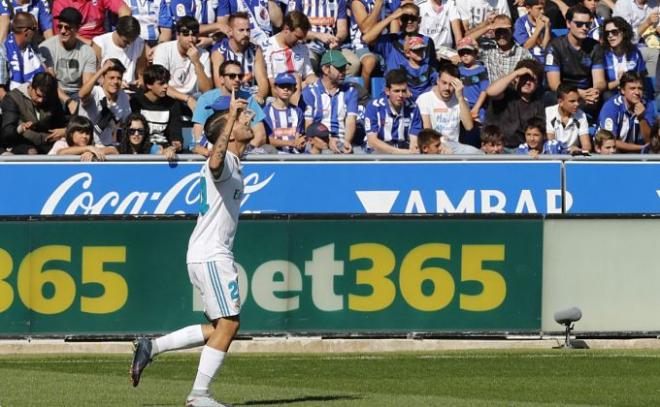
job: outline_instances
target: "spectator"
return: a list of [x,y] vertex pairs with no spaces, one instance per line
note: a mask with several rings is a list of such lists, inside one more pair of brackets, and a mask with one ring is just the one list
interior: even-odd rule
[[431,90],[421,95],[416,101],[421,117],[423,128],[430,128],[442,133],[442,143],[449,145],[458,154],[472,153],[476,149],[460,144],[459,139],[461,124],[466,131],[472,130],[474,124],[469,107],[463,95],[463,85],[459,77],[459,72],[456,66],[447,63],[442,65],[436,84]]
[[420,121],[419,113],[414,114],[416,107],[414,102],[410,99],[405,69],[395,69],[388,72],[385,77],[385,94],[373,100],[367,105],[365,115],[365,128],[368,144],[372,148],[378,153],[403,154],[408,154],[412,153],[411,147],[412,129],[421,128],[421,123],[413,124],[414,120]]
[[281,28],[284,14],[275,0],[220,0],[217,17],[219,22],[223,25],[223,31],[227,33],[230,26],[229,22],[230,16],[240,12],[247,13],[249,19],[251,43],[264,48],[269,39],[273,34],[273,26]]
[[158,146],[163,149],[174,147],[175,152],[182,150],[183,144],[180,105],[177,101],[167,95],[170,77],[169,71],[161,65],[151,65],[144,70],[144,91],[138,90],[131,98],[130,103],[132,112],[142,114],[147,120],[150,136],[149,141],[152,146]]
[[[94,125],[94,144],[106,146],[116,145],[116,131],[121,123],[131,112],[129,97],[122,89],[122,79],[125,69],[120,61],[114,58],[106,61],[101,68],[89,81],[83,84],[79,93],[80,105],[79,114],[90,119]],[[102,86],[96,83],[102,78]]]
[[50,155],[81,155],[81,162],[98,161],[104,161],[106,155],[114,154],[118,154],[117,149],[112,146],[94,145],[93,140],[94,125],[88,118],[80,116],[72,116],[65,130],[65,138],[61,138],[56,142],[48,153]]
[[549,89],[556,92],[560,82],[577,87],[582,103],[583,110],[593,113],[597,110],[600,96],[607,87],[604,72],[604,59],[602,50],[596,41],[588,37],[588,31],[592,21],[591,12],[583,5],[579,4],[570,8],[566,15],[569,30],[567,35],[553,39],[550,43],[546,54],[545,67]]
[[153,49],[160,43],[170,41],[172,36],[171,27],[171,18],[166,0],[123,0],[131,9],[131,15],[138,20],[140,27],[140,36],[145,42],[147,57],[151,62],[153,55]]
[[[199,24],[198,30],[199,34],[197,45],[200,48],[206,48],[211,46],[213,40],[209,36],[219,32],[227,33],[226,25],[221,23],[219,13],[220,4],[218,0],[164,0],[161,4],[159,23],[162,29],[168,30],[171,36],[171,30],[176,27],[180,20],[185,17],[192,18],[196,20]],[[166,36],[168,31],[165,31]]]
[[352,143],[356,129],[356,120],[358,113],[358,95],[356,89],[344,83],[348,62],[342,53],[337,50],[328,50],[321,59],[321,79],[304,89],[302,95],[306,127],[313,122],[321,122],[329,128],[331,133],[330,144],[331,150],[337,153],[353,153]]
[[93,49],[78,38],[77,34],[83,17],[77,9],[70,7],[64,9],[59,13],[58,30],[59,34],[44,41],[39,47],[39,52],[43,58],[46,67],[58,80],[58,96],[69,112],[75,112],[77,105],[75,99],[83,83],[89,81],[96,71],[97,62]]
[[462,23],[456,0],[423,0],[418,3],[420,14],[419,33],[430,38],[433,42],[435,46],[436,58],[439,59],[455,60],[456,54],[453,50],[455,44],[463,38]]
[[147,59],[144,39],[140,38],[140,25],[137,19],[131,16],[125,16],[119,18],[114,32],[101,35],[94,38],[92,46],[101,65],[106,61],[110,59],[116,59],[120,61],[126,70],[123,77],[124,87],[141,83],[141,78],[143,71],[147,64]]
[[[0,102],[4,98],[7,92],[10,79],[8,69],[8,65],[5,46],[0,45]],[[0,153],[2,153],[2,148],[0,148]]]
[[296,90],[296,79],[292,74],[286,73],[280,73],[275,79],[275,86],[273,89],[274,100],[266,104],[264,108],[265,119],[264,120],[265,131],[271,145],[281,152],[297,154],[305,151],[306,142],[304,134],[304,126],[305,122],[302,110],[290,103],[291,96]]
[[[309,50],[312,64],[316,71],[320,73],[320,68],[316,69],[322,56],[329,49],[338,49],[347,39],[349,34],[346,4],[346,0],[335,0],[331,1],[321,0],[296,0],[296,9],[303,12],[309,19],[311,27],[307,35],[307,46]],[[360,71],[359,59],[348,48],[341,51],[346,59],[350,62],[348,74],[354,76],[358,75]]]
[[579,95],[576,87],[564,84],[560,84],[557,90],[559,104],[547,107],[545,111],[546,119],[547,138],[550,140],[556,139],[562,142],[569,148],[571,152],[579,151],[583,151],[587,152],[591,150],[591,139],[589,133],[589,127],[586,115],[583,111],[579,109]]
[[18,13],[28,13],[34,16],[37,22],[38,31],[35,31],[34,40],[32,45],[36,47],[44,38],[47,39],[53,36],[53,20],[48,0],[4,0],[0,2],[0,38],[6,38],[10,24],[15,18]]
[[23,84],[31,81],[37,73],[45,71],[39,55],[32,45],[32,39],[37,29],[37,22],[33,15],[26,12],[19,12],[15,16],[11,24],[11,32],[4,43],[7,57],[10,81],[9,88],[14,89]]
[[466,36],[477,39],[486,32],[490,31],[494,32],[495,46],[491,46],[487,44],[483,46],[480,52],[480,59],[487,68],[490,82],[492,83],[502,77],[511,73],[518,62],[525,59],[529,59],[533,58],[530,52],[526,49],[515,43],[513,39],[512,24],[511,18],[507,15],[501,14],[495,17],[492,24],[476,30]]
[[[375,52],[381,55],[385,61],[386,70],[402,68],[407,71],[409,85],[416,97],[432,84],[435,79],[435,72],[439,65],[436,56],[435,45],[430,38],[418,33],[420,20],[419,7],[412,3],[406,3],[383,20],[374,25],[361,39]],[[397,19],[401,21],[403,31],[398,33],[382,34],[392,21]],[[372,95],[376,97],[380,95]]]
[[57,80],[49,73],[42,72],[35,75],[30,83],[25,83],[8,93],[0,104],[3,113],[2,117],[1,146],[10,150],[14,154],[46,154],[50,149],[54,142],[64,137],[66,123],[62,106],[57,100]]
[[631,25],[633,30],[633,44],[640,44],[640,49],[647,67],[650,72],[655,72],[657,64],[660,44],[658,44],[658,27],[659,19],[658,2],[654,0],[649,1],[645,0],[617,0],[612,16],[617,16],[621,17]]
[[62,29],[58,26],[61,21],[60,14],[67,8],[72,8],[78,10],[81,15],[81,22],[76,26],[80,28],[77,34],[82,41],[91,46],[91,40],[95,37],[105,33],[104,23],[106,18],[106,13],[108,10],[120,16],[131,16],[131,9],[121,0],[54,0],[52,13],[55,18],[55,35]]
[[466,37],[457,43],[457,49],[460,60],[459,68],[460,78],[464,85],[464,96],[471,110],[472,119],[479,122],[485,121],[485,110],[483,107],[487,97],[486,90],[490,84],[486,67],[478,60],[478,50],[476,42],[471,37]]
[[621,17],[614,17],[604,21],[603,40],[605,68],[608,92],[605,95],[605,101],[616,94],[619,86],[619,78],[626,72],[631,71],[639,73],[643,78],[647,75],[645,62],[641,53],[636,45],[632,41],[633,37],[632,26]]
[[592,18],[592,23],[588,33],[588,37],[600,42],[601,37],[601,33],[604,20],[597,12],[600,0],[581,0],[582,5],[583,5],[591,12]]
[[[213,111],[228,110],[229,106],[230,97],[232,93],[236,94],[237,99],[243,98],[239,91],[244,73],[239,62],[228,60],[219,67],[220,75],[222,79],[221,87],[206,92],[200,96],[192,118],[193,126],[193,136],[196,141],[201,141],[204,127],[207,120],[213,113]],[[249,152],[263,145],[266,141],[266,135],[263,121],[265,117],[263,110],[251,95],[247,100],[248,104],[248,109],[255,115],[252,119],[251,126],[254,136],[250,142]],[[204,148],[196,151],[200,153],[205,153]],[[218,106],[225,104],[225,108],[218,108]]]
[[120,154],[150,154],[151,148],[149,133],[149,125],[145,117],[139,113],[131,113],[125,120],[121,130],[121,136],[118,150]]
[[365,89],[371,89],[371,77],[379,62],[379,56],[371,51],[368,46],[362,39],[362,35],[374,26],[379,19],[383,19],[385,14],[384,3],[382,0],[358,0],[350,2],[350,48],[359,60],[361,68],[361,75]]
[[645,145],[641,151],[641,154],[660,154],[660,139],[659,126],[657,120],[654,125],[651,129],[649,143]]
[[481,150],[486,154],[502,154],[504,151],[504,137],[502,133],[498,127],[493,125],[488,125],[483,128],[481,134]]
[[594,140],[595,152],[602,155],[609,155],[617,153],[616,146],[616,139],[614,135],[609,131],[604,129],[600,129],[595,133]]
[[545,59],[545,51],[551,39],[551,24],[549,18],[544,15],[545,0],[525,0],[525,7],[527,14],[520,17],[516,20],[513,37],[518,44],[528,50],[537,61],[543,63]]
[[496,125],[505,136],[504,145],[507,150],[511,152],[524,142],[524,127],[531,118],[545,119],[545,108],[539,83],[543,75],[543,66],[534,59],[519,61],[512,73],[491,84],[487,90],[489,101],[486,117],[486,124]]
[[170,72],[169,95],[187,104],[198,92],[205,92],[213,88],[211,77],[209,52],[196,46],[199,35],[199,23],[192,17],[184,16],[176,22],[177,39],[160,44],[154,52],[154,64],[161,65]]
[[640,152],[644,144],[648,143],[651,129],[655,122],[655,109],[653,103],[645,102],[643,98],[643,81],[640,75],[634,72],[625,72],[620,79],[620,94],[609,99],[602,107],[599,117],[599,127],[612,132],[615,136],[617,150],[621,152]]
[[250,23],[248,14],[244,12],[239,12],[230,16],[228,21],[229,27],[228,37],[223,39],[212,48],[211,56],[214,87],[220,87],[222,79],[219,75],[219,68],[225,60],[234,60],[240,63],[245,74],[242,80],[241,88],[251,93],[257,102],[262,105],[269,94],[269,86],[264,57],[261,48],[250,42]]
[[557,140],[548,140],[547,138],[543,121],[537,118],[532,118],[527,123],[525,127],[525,143],[521,144],[516,151],[516,154],[524,154],[532,157],[536,157],[541,154],[568,154],[568,148],[561,142]]
[[480,37],[480,46],[486,46],[490,45],[494,47],[494,36],[492,32],[488,32],[488,28],[494,21],[494,17],[498,15],[504,15],[511,16],[510,9],[507,0],[459,0],[457,4],[460,16],[463,24],[463,28],[466,32],[466,36],[471,36],[476,30],[483,31],[484,35],[476,36],[472,38]]
[[264,56],[271,90],[274,86],[274,79],[280,73],[293,73],[297,81],[296,92],[291,99],[292,103],[298,103],[303,86],[316,82],[317,78],[312,68],[307,48],[303,43],[311,26],[306,15],[297,11],[292,11],[284,17],[283,27],[281,32],[269,38],[267,45],[264,48]]
[[417,136],[417,140],[420,154],[447,154],[452,152],[442,147],[442,134],[435,130],[426,128],[421,130]]
[[332,154],[333,152],[329,149],[330,137],[329,129],[322,123],[318,122],[314,122],[307,127],[305,135],[307,139],[306,154]]

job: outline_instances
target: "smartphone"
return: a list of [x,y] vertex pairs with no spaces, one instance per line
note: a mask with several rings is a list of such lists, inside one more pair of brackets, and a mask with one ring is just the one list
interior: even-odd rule
[[243,99],[247,101],[251,96],[252,96],[250,92],[243,89],[239,89],[236,93],[236,95],[235,95],[237,99]]

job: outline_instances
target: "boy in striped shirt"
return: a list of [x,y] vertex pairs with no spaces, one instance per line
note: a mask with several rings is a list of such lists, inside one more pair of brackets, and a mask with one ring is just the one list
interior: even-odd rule
[[305,148],[306,140],[304,136],[304,118],[302,110],[290,103],[290,99],[296,90],[296,79],[291,73],[280,73],[275,77],[273,92],[274,100],[266,104],[264,108],[265,117],[264,121],[265,129],[271,145],[277,148],[280,152],[296,154],[304,152]]

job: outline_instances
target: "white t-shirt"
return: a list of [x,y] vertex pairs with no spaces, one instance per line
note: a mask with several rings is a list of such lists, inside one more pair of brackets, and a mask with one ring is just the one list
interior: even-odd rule
[[441,6],[438,10],[435,4],[432,0],[423,0],[417,3],[420,9],[420,17],[422,18],[419,29],[419,33],[431,38],[434,42],[437,51],[442,47],[453,47],[453,39],[451,27],[451,21],[457,20],[461,20],[455,0],[440,0]]
[[195,227],[189,240],[187,256],[187,263],[197,263],[221,260],[233,260],[232,248],[237,227],[243,191],[243,181],[239,158],[231,152],[227,151],[222,172],[219,179],[214,179],[207,160],[200,173],[200,210]]
[[136,67],[137,61],[144,51],[145,43],[143,39],[138,37],[135,41],[125,48],[123,49],[117,46],[112,40],[112,33],[107,33],[96,37],[92,40],[101,50],[101,67],[105,61],[112,58],[118,59],[124,66],[126,70],[123,76],[124,83],[133,83],[136,79]]
[[657,0],[648,0],[645,4],[641,6],[636,3],[635,0],[617,0],[612,15],[624,18],[624,19],[630,23],[633,29],[633,43],[639,42],[640,36],[637,30],[644,20],[657,8],[658,4]]
[[113,145],[114,141],[113,136],[116,129],[121,126],[121,122],[130,115],[131,111],[130,103],[128,95],[121,89],[118,93],[116,103],[106,99],[108,109],[112,112],[114,118],[106,123],[102,122],[102,100],[106,97],[105,93],[100,85],[96,85],[89,96],[81,102],[79,111],[79,115],[89,118],[94,125],[94,144],[108,146]]
[[[198,85],[198,79],[192,61],[186,56],[181,56],[178,49],[176,40],[160,44],[155,48],[153,64],[158,64],[163,66],[169,70],[171,77],[169,84],[176,90],[184,94],[192,95],[199,92]],[[198,48],[201,63],[207,76],[211,79],[211,69],[209,53],[205,49]]]
[[578,145],[579,138],[580,136],[589,134],[588,123],[586,115],[583,111],[579,109],[574,116],[570,117],[565,127],[561,121],[558,105],[546,107],[546,127],[547,133],[554,133],[555,139],[562,142],[569,147]]
[[456,2],[461,19],[468,22],[468,29],[471,29],[482,23],[488,13],[493,12],[496,14],[505,14],[509,16],[511,15],[507,0],[461,0]]
[[298,44],[292,48],[286,48],[281,46],[278,42],[275,36],[271,36],[268,41],[267,45],[264,50],[264,56],[267,69],[268,78],[274,79],[277,74],[286,72],[291,73],[299,73],[303,80],[308,76],[313,74],[313,70],[310,61],[308,48],[303,44]]
[[460,130],[460,106],[455,95],[452,95],[451,99],[447,102],[439,98],[432,89],[420,95],[417,99],[416,103],[421,115],[428,115],[431,121],[431,125],[433,129],[441,133],[443,137],[442,141],[451,141],[458,142]]

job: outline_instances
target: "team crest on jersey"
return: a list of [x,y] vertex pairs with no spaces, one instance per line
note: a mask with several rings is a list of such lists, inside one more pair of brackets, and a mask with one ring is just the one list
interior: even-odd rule
[[610,118],[608,118],[605,120],[604,127],[605,129],[609,131],[612,131],[614,127],[613,122],[614,121]]
[[180,17],[186,16],[186,10],[184,5],[182,4],[177,4],[176,9],[176,14],[179,18]]

